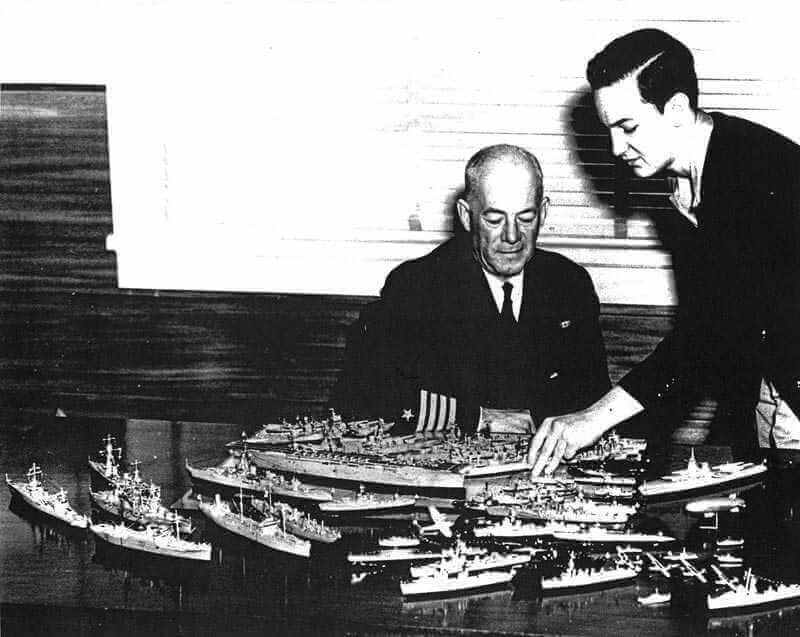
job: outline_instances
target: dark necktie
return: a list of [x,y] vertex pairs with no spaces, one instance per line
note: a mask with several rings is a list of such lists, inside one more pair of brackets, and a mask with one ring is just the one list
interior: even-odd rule
[[513,330],[516,326],[516,320],[514,316],[511,297],[513,286],[510,282],[505,282],[502,287],[503,289],[504,297],[500,315],[500,321],[503,329]]

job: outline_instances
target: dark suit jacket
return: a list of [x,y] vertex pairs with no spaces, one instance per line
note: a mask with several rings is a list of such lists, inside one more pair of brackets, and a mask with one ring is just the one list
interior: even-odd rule
[[[535,420],[587,406],[609,389],[604,345],[598,319],[598,300],[587,271],[560,255],[537,249],[525,270],[523,298],[518,325],[518,364],[500,369],[490,364],[499,345],[497,308],[481,268],[473,257],[470,236],[461,233],[421,258],[403,263],[389,274],[379,301],[365,308],[350,338],[345,370],[332,404],[351,416],[381,416],[396,420],[402,409],[417,409],[420,389],[455,397],[458,402],[458,424],[467,430],[476,426],[479,406],[530,408]],[[497,388],[522,377],[521,405],[497,405]]]
[[762,126],[737,118],[712,112],[714,125],[702,174],[701,205],[695,210],[699,228],[687,240],[693,242],[695,284],[687,296],[681,298],[681,319],[675,330],[619,383],[647,407],[681,390],[686,384],[704,386],[720,397],[724,417],[738,429],[731,430],[735,444],[753,446],[753,408],[757,402],[761,375],[772,381],[795,412],[800,414],[800,146]]

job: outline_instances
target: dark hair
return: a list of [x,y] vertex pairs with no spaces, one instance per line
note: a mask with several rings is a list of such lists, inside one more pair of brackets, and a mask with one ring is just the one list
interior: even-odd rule
[[587,79],[593,91],[610,85],[636,72],[640,94],[644,100],[655,105],[662,114],[667,101],[678,92],[686,94],[693,109],[697,109],[698,93],[697,78],[692,54],[686,46],[672,36],[658,29],[643,29],[629,33],[614,40],[590,60],[587,66]]
[[484,178],[490,165],[500,160],[508,160],[514,163],[527,165],[536,178],[535,202],[537,206],[541,204],[543,197],[543,179],[540,164],[534,155],[527,150],[517,146],[506,144],[498,144],[482,148],[468,160],[465,170],[465,183],[464,198],[469,202],[480,188],[479,184]]

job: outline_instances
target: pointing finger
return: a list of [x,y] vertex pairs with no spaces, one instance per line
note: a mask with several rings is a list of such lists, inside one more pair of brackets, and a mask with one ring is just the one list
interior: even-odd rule
[[554,452],[550,461],[545,469],[545,475],[551,475],[556,470],[564,455],[567,444],[563,438],[560,439],[555,447]]
[[529,464],[535,464],[537,457],[539,451],[546,436],[550,429],[550,422],[546,420],[541,424],[532,438],[529,446],[527,460]]
[[537,461],[532,470],[532,475],[539,475],[549,460],[560,438],[560,432],[553,428],[550,432],[542,447]]

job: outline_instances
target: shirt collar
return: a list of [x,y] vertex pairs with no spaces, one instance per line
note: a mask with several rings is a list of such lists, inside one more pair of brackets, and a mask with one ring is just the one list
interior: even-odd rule
[[503,288],[503,284],[508,281],[513,286],[511,294],[512,307],[515,318],[519,320],[522,298],[524,278],[524,269],[518,274],[508,278],[502,278],[483,269],[482,270],[489,286],[499,314],[502,310],[502,306],[504,298]]
[[672,192],[669,198],[674,207],[685,216],[696,226],[698,217],[691,211],[700,206],[701,200],[703,168],[713,127],[713,121],[710,115],[702,111],[698,111],[697,120],[698,134],[692,138],[693,142],[689,150],[689,177],[673,176],[668,178]]

